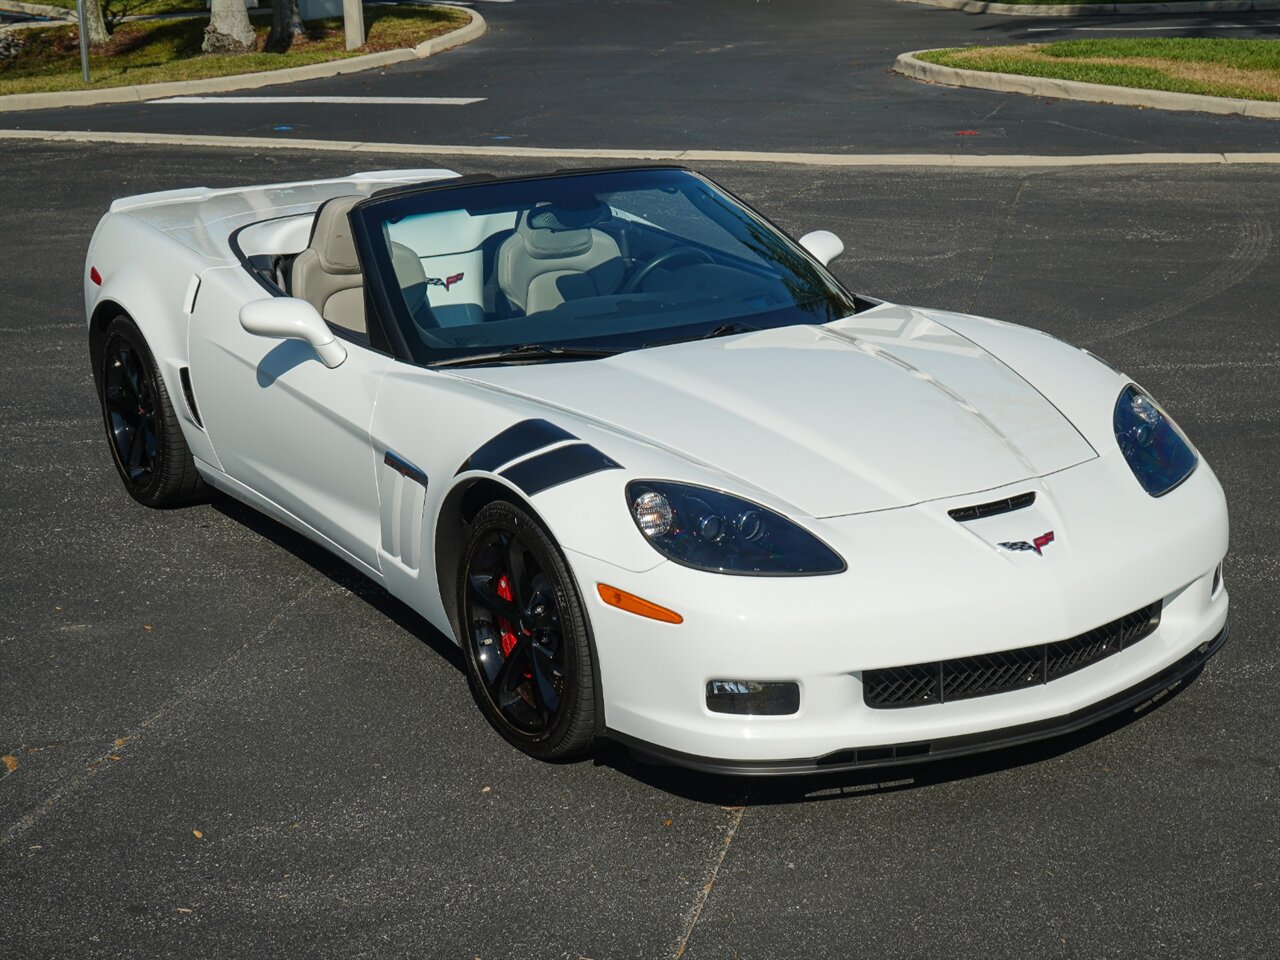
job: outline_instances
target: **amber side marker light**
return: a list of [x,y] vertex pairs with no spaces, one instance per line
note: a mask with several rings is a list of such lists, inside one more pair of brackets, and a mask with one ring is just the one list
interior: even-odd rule
[[679,624],[683,622],[683,618],[680,614],[612,586],[601,583],[597,587],[601,599],[607,604],[634,614],[666,623]]

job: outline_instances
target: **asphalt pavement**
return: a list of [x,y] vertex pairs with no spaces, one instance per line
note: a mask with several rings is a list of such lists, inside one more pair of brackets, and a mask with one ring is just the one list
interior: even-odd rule
[[897,55],[908,50],[971,44],[1043,41],[1069,37],[1183,35],[1280,38],[1280,12],[1167,17],[1030,18],[975,15],[883,0],[517,0],[511,3],[473,2],[490,24],[487,36],[444,55],[375,71],[257,91],[294,97],[321,96],[483,97],[485,101],[467,106],[382,106],[367,104],[126,104],[0,114],[0,127],[231,135],[461,145],[875,153],[1078,154],[1280,150],[1280,122],[1057,100],[925,84],[888,72]]
[[[1002,170],[823,169],[742,163],[704,168],[794,232],[830,227],[849,245],[834,269],[854,288],[890,299],[1001,316],[1087,346],[1143,382],[1179,421],[1223,480],[1232,512],[1232,640],[1197,680],[1144,715],[1039,746],[883,774],[764,784],[710,779],[638,764],[615,748],[592,762],[547,766],[514,753],[478,716],[449,643],[386,594],[297,536],[224,498],[181,511],[148,512],[125,495],[111,465],[92,388],[78,283],[91,228],[114,196],[171,187],[290,180],[351,172],[360,160],[333,154],[5,143],[5,183],[22,185],[0,209],[0,486],[0,916],[0,956],[15,957],[813,958],[818,957],[1270,957],[1280,936],[1275,623],[1280,617],[1280,521],[1274,477],[1280,469],[1280,176],[1273,167]],[[460,172],[542,169],[538,162],[455,160]]]

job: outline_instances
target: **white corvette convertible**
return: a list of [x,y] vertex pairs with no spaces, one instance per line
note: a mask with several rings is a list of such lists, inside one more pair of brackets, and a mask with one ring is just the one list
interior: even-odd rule
[[1033,330],[973,316],[894,305],[848,292],[825,267],[843,245],[826,231],[793,240],[704,177],[676,167],[647,167],[499,179],[425,170],[362,173],[343,179],[220,190],[190,189],[117,199],[92,238],[84,278],[91,355],[112,454],[127,491],[149,507],[187,504],[211,487],[251,504],[328,548],[412,607],[461,646],[475,698],[488,721],[512,744],[541,759],[580,757],[603,737],[664,761],[722,772],[789,773],[915,762],[1048,737],[1145,704],[1198,670],[1226,639],[1228,600],[1220,572],[1229,530],[1220,483],[1178,427],[1142,388],[1092,355]]

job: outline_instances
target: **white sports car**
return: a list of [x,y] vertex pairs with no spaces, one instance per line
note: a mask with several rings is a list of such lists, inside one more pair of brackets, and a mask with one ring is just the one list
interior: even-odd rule
[[1228,602],[1221,575],[1229,524],[1220,483],[1178,427],[1139,385],[1091,355],[1034,330],[973,316],[894,305],[848,292],[825,267],[844,247],[821,230],[794,241],[709,180],[679,167],[642,167],[499,179],[425,170],[362,173],[343,179],[219,190],[187,189],[116,200],[93,234],[83,281],[92,360],[112,453],[128,493],[150,507],[185,504],[213,486],[316,540],[411,606],[461,646],[476,702],[511,744],[540,759],[579,757],[603,737],[660,760],[723,773],[788,773],[914,762],[1047,737],[1144,704],[1197,671],[1226,639]]

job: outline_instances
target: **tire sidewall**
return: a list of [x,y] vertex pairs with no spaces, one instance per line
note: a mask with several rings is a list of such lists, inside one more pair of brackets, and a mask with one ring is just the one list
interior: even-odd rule
[[[538,759],[574,759],[586,751],[591,738],[573,734],[584,709],[597,717],[599,694],[593,670],[594,645],[591,641],[589,621],[572,570],[548,531],[512,501],[498,500],[482,508],[471,525],[459,570],[457,592],[462,649],[472,695],[489,723],[511,744]],[[559,610],[567,674],[562,709],[550,729],[537,734],[526,734],[510,724],[490,697],[476,659],[467,590],[469,572],[474,555],[486,535],[500,528],[519,538],[553,581],[553,593]]]
[[[102,418],[114,464],[126,489],[133,498],[144,505],[153,505],[157,500],[163,484],[165,458],[167,453],[165,434],[163,427],[169,401],[156,363],[145,338],[134,322],[122,314],[109,324],[103,342],[103,350],[96,370]],[[156,449],[155,463],[146,486],[140,486],[132,481],[117,449],[109,411],[106,404],[107,370],[117,341],[123,341],[138,354],[150,379],[154,406]]]

